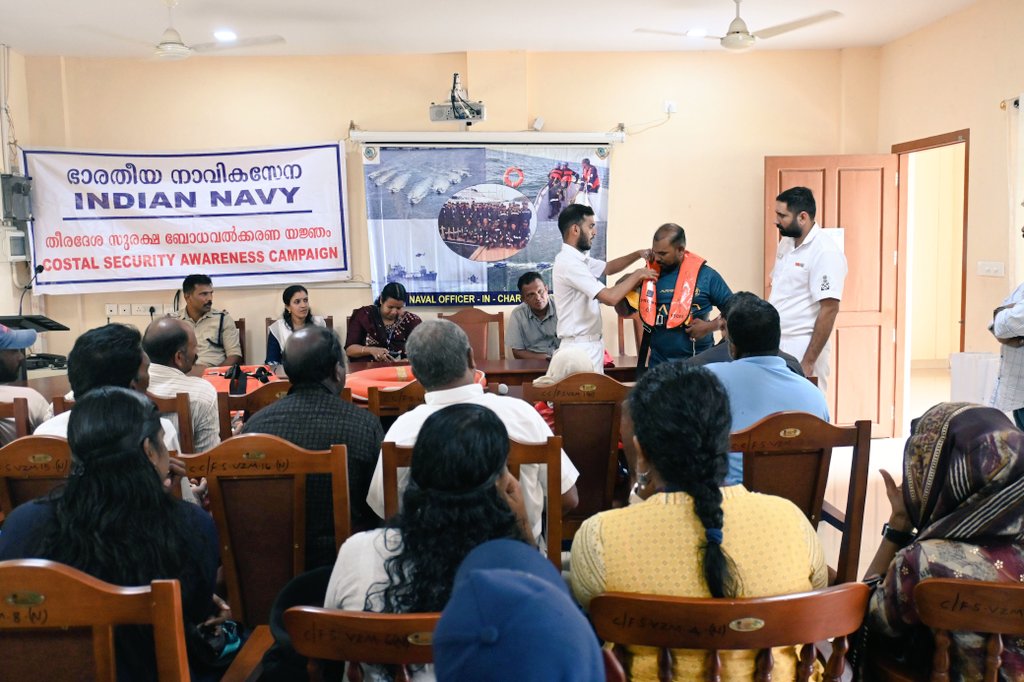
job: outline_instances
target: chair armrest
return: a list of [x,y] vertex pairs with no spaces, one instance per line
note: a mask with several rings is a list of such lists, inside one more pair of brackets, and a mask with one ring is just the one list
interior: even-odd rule
[[822,505],[822,519],[827,523],[842,532],[845,528],[845,513],[825,500]]
[[262,674],[262,659],[267,650],[274,644],[274,639],[268,625],[260,625],[255,628],[222,678],[222,682],[248,682],[258,680]]

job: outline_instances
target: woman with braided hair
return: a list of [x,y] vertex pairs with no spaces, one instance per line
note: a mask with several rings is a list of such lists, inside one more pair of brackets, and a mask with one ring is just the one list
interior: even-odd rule
[[[827,586],[827,573],[821,548],[811,524],[794,504],[782,498],[749,492],[741,485],[722,487],[726,473],[731,419],[728,396],[719,381],[708,370],[665,362],[647,371],[629,396],[623,417],[622,440],[635,467],[642,502],[629,507],[603,512],[585,521],[572,543],[571,573],[573,592],[585,609],[593,596],[609,591],[644,593],[686,597],[746,598],[802,592]],[[649,647],[630,647],[629,680],[658,680],[657,650]],[[725,680],[752,679],[755,651],[720,651]],[[674,657],[675,679],[704,679],[705,654],[697,651],[677,651]],[[794,679],[797,654],[795,647],[775,649],[773,679]]]

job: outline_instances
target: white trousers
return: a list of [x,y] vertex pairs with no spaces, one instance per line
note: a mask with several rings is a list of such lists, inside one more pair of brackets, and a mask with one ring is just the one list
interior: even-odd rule
[[[813,367],[813,374],[816,378],[818,387],[826,397],[830,374],[831,342],[826,342]],[[811,338],[809,334],[805,336],[783,336],[780,341],[780,349],[801,361]]]

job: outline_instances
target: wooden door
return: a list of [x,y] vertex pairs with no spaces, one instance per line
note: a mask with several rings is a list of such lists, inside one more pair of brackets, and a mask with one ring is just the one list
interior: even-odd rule
[[781,191],[798,185],[812,189],[817,202],[817,223],[824,229],[844,227],[844,250],[849,266],[838,315],[831,339],[831,375],[827,399],[834,423],[847,424],[862,419],[871,419],[873,437],[892,437],[894,433],[896,382],[896,352],[898,163],[895,155],[836,155],[832,156],[765,157],[764,291],[767,298],[779,237],[775,222],[775,198]]

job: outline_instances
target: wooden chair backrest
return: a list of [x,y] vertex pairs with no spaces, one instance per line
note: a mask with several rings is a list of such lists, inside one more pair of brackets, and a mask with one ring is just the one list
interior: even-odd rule
[[15,427],[15,438],[20,438],[29,435],[29,410],[27,398],[15,398],[10,402],[0,402],[0,419],[13,419]]
[[176,458],[185,464],[187,477],[190,478],[200,479],[206,477],[209,471],[209,457],[208,453],[197,453],[193,454],[182,454],[176,455]]
[[52,399],[52,406],[54,415],[60,414],[73,408],[74,404],[74,400],[68,399],[63,396],[54,396]]
[[531,382],[523,384],[523,399],[530,403],[549,402],[554,405],[554,433],[562,437],[564,449],[580,474],[576,484],[580,503],[563,519],[563,532],[566,538],[572,538],[584,520],[597,513],[612,508],[617,473],[620,432],[621,405],[631,388],[603,374],[580,373],[569,376],[550,386],[536,386]]
[[[798,506],[816,528],[822,518],[842,533],[838,563],[835,569],[837,583],[858,580],[858,568],[870,454],[870,420],[860,420],[852,426],[836,426],[807,413],[795,412],[780,412],[768,416],[747,428],[731,434],[731,451],[743,453],[743,483],[747,490],[784,497]],[[853,447],[846,508],[842,511],[823,502],[833,447]]]
[[342,400],[350,403],[354,403],[353,397],[352,393],[351,388],[346,387],[342,389],[341,396]]
[[425,390],[419,381],[414,380],[402,388],[395,390],[385,390],[375,386],[368,387],[367,396],[367,405],[369,410],[378,417],[387,416],[391,417],[403,414],[425,403]]
[[190,454],[195,453],[194,436],[190,405],[190,398],[188,394],[183,392],[177,393],[175,397],[162,397],[147,391],[147,395],[163,415],[175,414],[180,452]]
[[337,444],[328,451],[305,450],[275,436],[260,434],[245,434],[225,441],[209,451],[208,479],[210,506],[219,534],[224,575],[234,616],[250,626],[267,624],[274,597],[291,579],[305,570],[306,540],[306,478],[312,474],[330,474],[336,551],[350,534],[349,490],[346,446]]
[[120,625],[152,625],[158,675],[160,682],[185,682],[190,679],[186,653],[180,587],[177,580],[157,580],[144,587],[120,587],[106,583],[70,567],[51,561],[31,559],[0,562],[0,633],[0,658],[3,662],[3,679],[63,679],[116,681],[114,627]]
[[931,675],[932,682],[948,682],[951,678],[950,631],[976,632],[984,635],[986,643],[985,680],[998,680],[1004,646],[1003,635],[1009,635],[1018,641],[1024,634],[1024,621],[1020,618],[1024,610],[1024,585],[1017,583],[991,583],[968,580],[929,578],[917,584],[914,589],[913,597],[921,622],[934,630],[935,645]]
[[502,360],[506,358],[504,335],[504,318],[502,313],[488,314],[477,308],[469,307],[449,315],[438,313],[438,318],[450,320],[459,326],[467,335],[475,357],[480,360],[489,359],[489,323],[496,323],[498,331],[498,359]]
[[[543,443],[523,443],[510,439],[508,468],[515,477],[519,478],[520,467],[525,464],[546,465],[546,483],[549,496],[545,506],[545,522],[548,556],[557,569],[561,569],[562,514],[560,490],[561,482],[561,461],[562,437],[552,436]],[[401,446],[386,440],[382,445],[382,477],[385,518],[390,518],[399,512],[398,469],[411,467],[413,446]]]
[[634,343],[634,352],[638,352],[640,348],[643,331],[643,326],[638,313],[634,313],[627,317],[617,316],[618,336],[618,353],[621,357],[626,354],[626,348],[625,341],[627,334],[626,329],[627,323],[631,326]]
[[308,606],[287,608],[283,616],[285,626],[296,652],[310,659],[310,679],[323,680],[318,661],[347,661],[351,664],[349,679],[361,679],[361,675],[354,677],[351,668],[363,663],[398,666],[394,676],[395,681],[411,679],[406,665],[433,663],[432,637],[441,613],[390,614],[356,611],[346,611]]
[[[232,395],[226,392],[218,392],[218,412],[221,441],[232,438],[231,421],[231,411],[244,411],[244,420],[248,420],[252,415],[267,406],[286,396],[291,388],[291,383],[287,379],[277,381],[271,381],[244,395]],[[250,377],[247,381],[257,381]]]
[[[333,330],[333,315],[323,316],[327,328]],[[270,327],[278,318],[274,318],[266,317],[265,322],[268,331]]]
[[27,436],[15,440],[0,449],[0,514],[5,517],[16,507],[31,500],[44,496],[67,479],[71,466],[71,453],[66,439],[53,436]]
[[815,660],[814,643],[834,637],[832,655],[828,661],[823,679],[839,681],[845,666],[846,636],[860,628],[871,590],[862,583],[850,583],[799,594],[747,599],[687,598],[644,594],[608,593],[595,597],[590,603],[590,616],[599,638],[616,644],[614,650],[626,670],[630,668],[625,645],[658,647],[659,680],[672,680],[672,649],[707,650],[705,680],[719,680],[722,673],[719,650],[757,650],[754,680],[771,680],[772,647],[802,644],[797,679],[803,681],[811,679]]
[[240,318],[235,321],[235,325],[238,331],[239,336],[239,340],[242,362],[241,364],[246,364],[246,360],[247,356],[246,351],[246,325],[245,318]]

